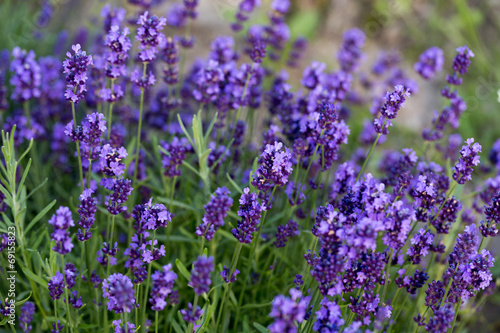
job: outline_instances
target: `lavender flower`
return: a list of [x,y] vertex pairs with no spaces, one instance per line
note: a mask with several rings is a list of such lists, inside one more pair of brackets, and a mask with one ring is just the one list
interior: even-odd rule
[[19,325],[23,332],[27,333],[31,332],[32,328],[31,322],[32,322],[34,316],[35,310],[35,305],[33,302],[27,301],[21,308],[21,314],[19,318]]
[[166,177],[171,178],[181,175],[181,171],[178,166],[182,165],[182,161],[186,158],[185,154],[187,150],[186,145],[180,140],[176,137],[173,137],[172,142],[168,143],[162,141],[160,144],[164,150],[170,154],[168,155],[161,152],[162,160],[162,164],[163,172]]
[[227,212],[230,210],[233,203],[233,198],[229,197],[230,191],[225,187],[221,187],[216,190],[214,194],[211,195],[211,199],[209,203],[204,206],[206,213],[203,218],[201,224],[197,226],[196,231],[196,235],[204,237],[209,241],[213,239],[214,235],[218,228],[224,225],[224,219],[227,215]]
[[136,328],[135,324],[128,322],[125,324],[124,322],[122,325],[122,320],[114,320],[112,323],[115,328],[114,333],[132,333],[136,332]]
[[[108,31],[110,32],[106,36],[105,44],[110,50],[106,56],[106,74],[109,78],[114,79],[126,74],[126,70],[125,63],[128,58],[128,52],[132,46],[130,39],[127,37],[130,33],[128,28],[126,26],[121,32],[118,25],[112,25]],[[117,91],[110,91],[111,95]],[[119,89],[119,86],[115,87]]]
[[113,148],[108,143],[102,147],[99,157],[100,157],[100,168],[103,173],[108,176],[113,177],[121,176],[125,170],[125,165],[122,161],[128,156],[126,149],[123,147],[118,148],[120,149]]
[[429,318],[429,323],[425,327],[426,331],[432,333],[446,333],[451,326],[452,321],[453,323],[455,313],[454,313],[452,304],[448,303],[434,311],[434,317]]
[[11,77],[10,82],[14,88],[11,98],[18,101],[21,103],[29,100],[32,98],[38,98],[41,94],[40,87],[42,78],[39,64],[35,61],[35,54],[33,50],[27,52],[16,46],[11,53],[14,58],[10,64],[10,68],[13,73]]
[[96,259],[102,267],[113,266],[117,264],[117,260],[115,257],[118,252],[119,251],[117,241],[113,244],[106,242],[104,242],[101,249],[97,251],[97,257]]
[[188,285],[192,287],[197,295],[201,295],[209,291],[211,282],[210,275],[214,268],[214,258],[211,256],[207,258],[206,256],[198,256],[197,260],[193,264],[193,268],[191,271],[191,280]]
[[104,21],[103,30],[108,33],[112,27],[115,26],[119,27],[125,19],[126,13],[126,9],[119,7],[113,7],[112,8],[110,4],[106,4],[102,9],[100,14]]
[[270,333],[281,333],[285,332],[289,333],[293,333],[297,332],[297,324],[300,324],[305,319],[307,307],[311,297],[302,297],[302,293],[294,288],[289,291],[291,298],[281,295],[276,296],[272,303],[272,308],[269,316],[273,318],[274,322],[269,327]]
[[264,204],[260,204],[257,199],[257,195],[254,193],[250,193],[250,188],[245,188],[243,193],[239,200],[240,208],[237,215],[242,219],[237,221],[237,227],[231,231],[233,235],[240,243],[244,243],[248,244],[252,241],[253,237],[252,233],[258,229],[258,224],[260,223],[260,219],[262,212],[266,210],[266,206]]
[[485,210],[486,222],[482,221],[480,227],[481,234],[485,237],[494,237],[498,232],[496,226],[500,221],[500,192],[498,192],[493,198],[488,206],[485,206]]
[[339,63],[342,70],[349,73],[355,72],[359,66],[363,56],[361,49],[364,45],[366,37],[364,33],[358,28],[353,28],[345,32],[343,36],[343,41],[340,49],[337,54],[337,59]]
[[192,92],[195,99],[202,103],[206,104],[215,101],[219,97],[220,91],[219,82],[224,79],[224,75],[217,61],[209,60],[205,67],[200,70],[197,75],[195,80],[196,84],[196,88]]
[[414,66],[415,71],[421,75],[425,79],[432,79],[436,73],[441,71],[444,63],[444,57],[443,52],[440,48],[436,47],[431,47],[425,51],[419,56],[419,60]]
[[460,153],[461,156],[458,161],[454,168],[453,179],[459,183],[457,184],[465,184],[466,181],[472,179],[471,175],[473,171],[473,166],[477,166],[480,162],[479,152],[481,152],[482,146],[478,143],[474,143],[474,138],[470,138],[465,141],[466,145],[462,146]]
[[60,323],[59,319],[57,322],[58,323],[52,323],[53,330],[52,328],[51,333],[58,333],[63,331],[64,327],[64,325]]
[[344,324],[344,320],[341,313],[340,308],[337,303],[329,301],[328,298],[324,298],[321,302],[320,309],[316,313],[316,321],[313,326],[313,330],[316,332],[325,333],[332,333],[339,332]]
[[48,283],[49,294],[52,300],[56,300],[60,298],[64,291],[65,286],[64,279],[64,275],[62,274],[58,271],[51,279]]
[[232,283],[236,281],[237,280],[236,276],[241,272],[237,269],[236,269],[230,277],[230,269],[224,265],[223,268],[223,269],[220,274],[220,275],[226,283]]
[[95,192],[90,188],[88,189],[84,189],[83,193],[80,196],[80,203],[77,210],[79,214],[80,218],[77,223],[82,228],[78,230],[77,237],[79,241],[85,241],[90,239],[91,235],[90,229],[93,225],[95,221],[95,214],[97,210],[97,199],[92,197],[92,194]]
[[231,29],[236,32],[240,31],[243,27],[242,23],[248,20],[249,16],[254,9],[261,6],[261,0],[242,0],[238,6],[238,10],[235,15],[236,20],[237,21],[231,24]]
[[478,240],[476,228],[474,224],[466,226],[463,233],[458,235],[455,247],[449,257],[449,263],[457,265],[466,263],[470,256],[477,252]]
[[273,244],[278,248],[286,246],[286,242],[295,236],[299,235],[298,226],[297,222],[290,220],[287,224],[278,226],[278,231],[276,234],[276,240]]
[[177,278],[177,274],[171,270],[173,265],[169,264],[164,266],[162,271],[155,271],[151,277],[152,281],[152,285],[151,296],[149,300],[151,302],[153,311],[162,311],[167,304],[165,300],[173,290],[174,283]]
[[155,59],[158,52],[158,48],[165,40],[165,36],[160,32],[163,28],[166,23],[166,19],[162,17],[158,18],[157,16],[153,15],[148,18],[148,13],[146,10],[140,17],[137,23],[139,27],[137,31],[136,40],[140,42],[139,49],[142,51],[138,54],[141,61],[146,63],[151,62]]
[[380,111],[383,116],[389,119],[393,119],[397,117],[398,111],[403,108],[405,103],[406,99],[410,97],[410,93],[408,89],[401,85],[398,85],[393,88],[395,89],[392,93],[387,92],[385,98],[385,102]]
[[463,75],[467,73],[469,65],[470,65],[471,61],[470,59],[474,57],[475,56],[473,52],[469,49],[467,45],[463,46],[456,49],[457,53],[456,57],[454,58],[452,67],[454,71],[459,73]]
[[181,309],[180,312],[182,315],[183,320],[187,322],[188,323],[192,323],[194,324],[200,317],[203,313],[204,311],[197,305],[196,309],[193,313],[193,305],[190,303],[188,303],[188,309]]
[[105,178],[101,179],[100,185],[111,191],[112,191],[111,195],[107,196],[105,202],[106,208],[110,214],[117,215],[127,210],[127,207],[124,205],[127,200],[133,189],[131,186],[131,181],[122,177],[123,178],[119,178],[107,179]]
[[52,240],[56,242],[56,244],[53,248],[53,251],[57,252],[63,255],[70,253],[74,245],[72,244],[70,234],[68,230],[70,226],[71,227],[75,225],[72,218],[72,214],[68,207],[62,206],[57,209],[55,214],[53,215],[48,223],[54,227],[54,231],[51,236]]
[[77,296],[77,292],[76,290],[69,293],[68,298],[69,305],[70,303],[74,309],[80,309],[83,305],[82,298]]
[[93,60],[91,55],[87,56],[85,51],[82,51],[80,44],[72,45],[72,50],[76,53],[72,56],[70,52],[66,53],[67,59],[63,62],[64,72],[66,74],[67,88],[65,94],[66,99],[74,103],[78,102],[83,98],[83,94],[86,90],[86,81],[88,80],[87,71],[89,66],[93,65]]
[[274,186],[284,186],[288,181],[288,177],[293,171],[291,160],[291,154],[286,146],[284,150],[282,150],[283,144],[280,142],[276,142],[272,145],[267,145],[264,151],[260,156],[261,164],[253,176],[252,185],[261,191],[265,191],[272,188]]
[[245,51],[249,56],[254,63],[261,63],[263,58],[265,58],[266,54],[267,41],[264,35],[265,33],[264,27],[257,25],[251,26],[248,31],[247,40],[248,45],[245,49]]
[[411,247],[407,250],[406,254],[408,255],[410,260],[413,264],[417,264],[421,262],[421,258],[427,256],[429,249],[433,243],[434,236],[431,232],[427,230],[422,228],[417,232],[411,240]]
[[120,273],[114,273],[102,282],[102,287],[103,297],[108,300],[107,305],[107,309],[114,312],[118,314],[125,312],[129,313],[135,308],[136,300],[133,285],[128,277]]

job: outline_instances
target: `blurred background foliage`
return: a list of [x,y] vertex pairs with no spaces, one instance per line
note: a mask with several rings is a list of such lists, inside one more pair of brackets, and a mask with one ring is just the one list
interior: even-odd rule
[[[397,121],[385,146],[399,148],[406,146],[418,147],[422,142],[421,129],[431,123],[432,109],[440,110],[445,102],[438,93],[444,85],[445,72],[449,71],[456,47],[467,44],[476,55],[460,89],[460,93],[469,107],[462,117],[459,130],[463,138],[474,137],[483,147],[483,155],[485,159],[494,141],[500,137],[500,119],[498,91],[500,87],[500,45],[499,41],[500,21],[500,0],[357,0],[292,0],[292,10],[287,20],[291,28],[292,38],[299,35],[310,38],[310,44],[302,68],[313,60],[325,62],[329,67],[336,67],[335,55],[344,31],[356,26],[364,30],[367,36],[365,67],[369,69],[380,50],[400,50],[407,72],[421,85],[417,96],[413,97]],[[69,37],[68,44],[88,29],[90,36],[101,29],[101,24],[96,24],[103,6],[107,3],[127,8],[128,14],[135,14],[136,8],[128,4],[126,0],[49,0],[50,6],[42,5],[47,1],[29,0],[0,0],[0,49],[12,49],[15,45],[25,49],[34,49],[38,56],[50,55],[60,30],[68,30]],[[212,38],[222,34],[230,34],[228,24],[234,16],[239,0],[200,0],[200,16],[194,27],[197,38],[197,49],[190,55],[206,55]],[[432,45],[444,49],[446,60],[443,73],[430,83],[423,83],[412,70],[413,64],[421,53]],[[500,294],[496,293],[491,299],[491,303],[477,319],[487,323],[495,331],[496,312],[500,305]],[[360,130],[363,117],[368,117],[368,110],[354,110],[361,115],[350,118],[350,124],[353,138]],[[265,12],[271,0],[264,0],[260,13],[252,17],[253,22],[265,22]],[[165,15],[168,7],[174,0],[166,0],[152,11],[158,15]],[[297,87],[302,73],[301,69],[289,71]],[[350,145],[357,145],[356,140],[350,140]],[[168,27],[165,33],[169,35]]]

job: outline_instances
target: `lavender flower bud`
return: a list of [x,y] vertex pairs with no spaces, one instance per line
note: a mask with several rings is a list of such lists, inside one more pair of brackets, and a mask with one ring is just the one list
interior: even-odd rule
[[227,215],[227,212],[230,210],[233,203],[233,199],[229,197],[230,192],[226,187],[222,187],[217,189],[213,195],[211,195],[211,199],[209,203],[204,206],[206,213],[203,218],[201,224],[197,226],[196,231],[196,235],[204,237],[209,241],[213,239],[215,233],[220,227],[224,225],[224,219]]
[[64,72],[66,74],[67,88],[65,95],[66,99],[74,103],[78,102],[83,98],[83,94],[86,90],[86,81],[88,80],[87,71],[89,66],[93,65],[93,60],[91,55],[87,56],[85,51],[82,51],[80,44],[72,45],[72,50],[76,53],[72,56],[70,52],[66,53],[67,59],[63,62]]
[[191,271],[191,280],[188,285],[192,287],[196,294],[201,295],[209,291],[211,283],[210,275],[214,268],[214,258],[211,256],[207,258],[206,256],[198,256],[198,258],[193,264],[193,268]]
[[465,141],[466,145],[462,146],[460,153],[461,156],[458,161],[454,168],[453,179],[459,183],[457,184],[465,184],[466,180],[470,180],[472,179],[471,175],[473,171],[473,166],[477,166],[480,162],[479,152],[481,152],[482,146],[478,143],[474,143],[474,138],[470,138]]
[[130,279],[126,276],[120,273],[114,273],[102,282],[102,287],[103,297],[108,300],[107,305],[107,309],[114,312],[118,314],[125,312],[130,313],[135,307],[136,301],[134,289],[133,285]]

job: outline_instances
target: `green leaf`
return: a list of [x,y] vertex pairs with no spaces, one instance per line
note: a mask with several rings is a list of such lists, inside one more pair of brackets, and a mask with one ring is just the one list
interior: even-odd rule
[[172,326],[174,329],[176,333],[185,333],[183,329],[180,326],[175,319],[172,319]]
[[29,269],[22,267],[22,271],[24,272],[26,276],[39,284],[44,287],[47,288],[47,283],[44,279],[30,271]]
[[193,140],[186,129],[184,125],[180,116],[180,114],[177,114],[178,121],[180,125],[182,130],[189,141],[193,148],[194,150],[195,146]]
[[7,324],[7,323],[9,319],[9,317],[5,317],[0,323],[1,326],[2,324],[2,326]]
[[45,185],[45,184],[48,180],[48,178],[45,178],[41,183],[32,190],[30,192],[26,197],[25,200],[26,200],[32,196],[35,192],[43,186]]
[[253,326],[260,332],[265,333],[269,333],[269,330],[265,327],[262,325],[256,322],[253,322]]
[[32,293],[30,290],[29,296],[22,300],[15,303],[16,306],[18,306],[22,305],[27,301],[29,300],[32,294]]
[[54,206],[57,200],[54,199],[54,200],[45,207],[41,212],[36,215],[24,231],[26,235],[42,217],[43,218],[48,211]]
[[188,204],[178,201],[174,200],[170,200],[169,198],[162,197],[158,197],[157,200],[164,203],[171,204],[174,206],[189,210],[194,211],[200,211],[196,207],[188,205]]
[[189,281],[191,280],[191,275],[189,271],[186,268],[182,262],[178,259],[176,259],[175,263],[177,267],[178,268],[180,273]]
[[216,112],[207,130],[207,131],[204,136],[204,142],[207,142],[207,140],[210,134],[217,119],[218,115],[218,113]]
[[[23,174],[18,186],[18,189],[22,189],[23,186],[29,171],[31,166],[32,160],[30,157],[26,166]],[[19,190],[17,193],[17,198],[15,199],[19,200],[19,196],[21,195],[21,191]]]
[[201,178],[201,176],[199,172],[191,165],[186,161],[184,161],[186,160],[182,161],[183,166],[185,166]]
[[227,172],[226,175],[226,176],[231,185],[233,186],[235,190],[236,190],[241,194],[243,194],[243,191],[242,190],[231,177]]

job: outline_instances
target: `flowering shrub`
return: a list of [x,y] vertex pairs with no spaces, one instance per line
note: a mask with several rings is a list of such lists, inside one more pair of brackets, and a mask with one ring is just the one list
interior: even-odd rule
[[[103,30],[88,38],[93,42],[69,45],[58,43],[52,56],[41,57],[17,47],[2,55],[11,65],[0,64],[0,106],[4,123],[0,188],[2,277],[16,272],[14,297],[2,281],[1,323],[26,332],[145,332],[149,331],[202,332],[418,332],[448,332],[466,325],[497,286],[491,271],[495,261],[487,246],[500,221],[499,143],[495,144],[489,156],[473,138],[463,139],[456,132],[466,105],[459,92],[475,54],[466,46],[458,47],[450,66],[447,52],[435,46],[424,51],[414,66],[415,73],[404,73],[398,53],[382,53],[368,73],[361,73],[366,57],[363,52],[365,33],[357,28],[346,31],[336,57],[338,70],[330,70],[321,61],[305,65],[300,89],[293,89],[285,68],[299,66],[308,42],[300,36],[293,41],[285,18],[290,6],[289,0],[272,0],[265,23],[251,26],[247,21],[262,1],[242,0],[231,24],[234,36],[216,37],[204,58],[187,64],[186,54],[196,41],[189,28],[198,14],[198,0],[186,0],[173,4],[165,18],[154,14],[158,1],[128,0],[138,9],[136,14],[107,5],[102,10]],[[441,95],[447,101],[422,133],[421,147],[386,150],[377,167],[372,158],[391,134],[393,123],[419,89],[412,76],[438,80],[440,71],[449,69]],[[358,137],[351,133],[350,125],[362,108],[370,112]],[[354,152],[348,142],[360,143]]]

